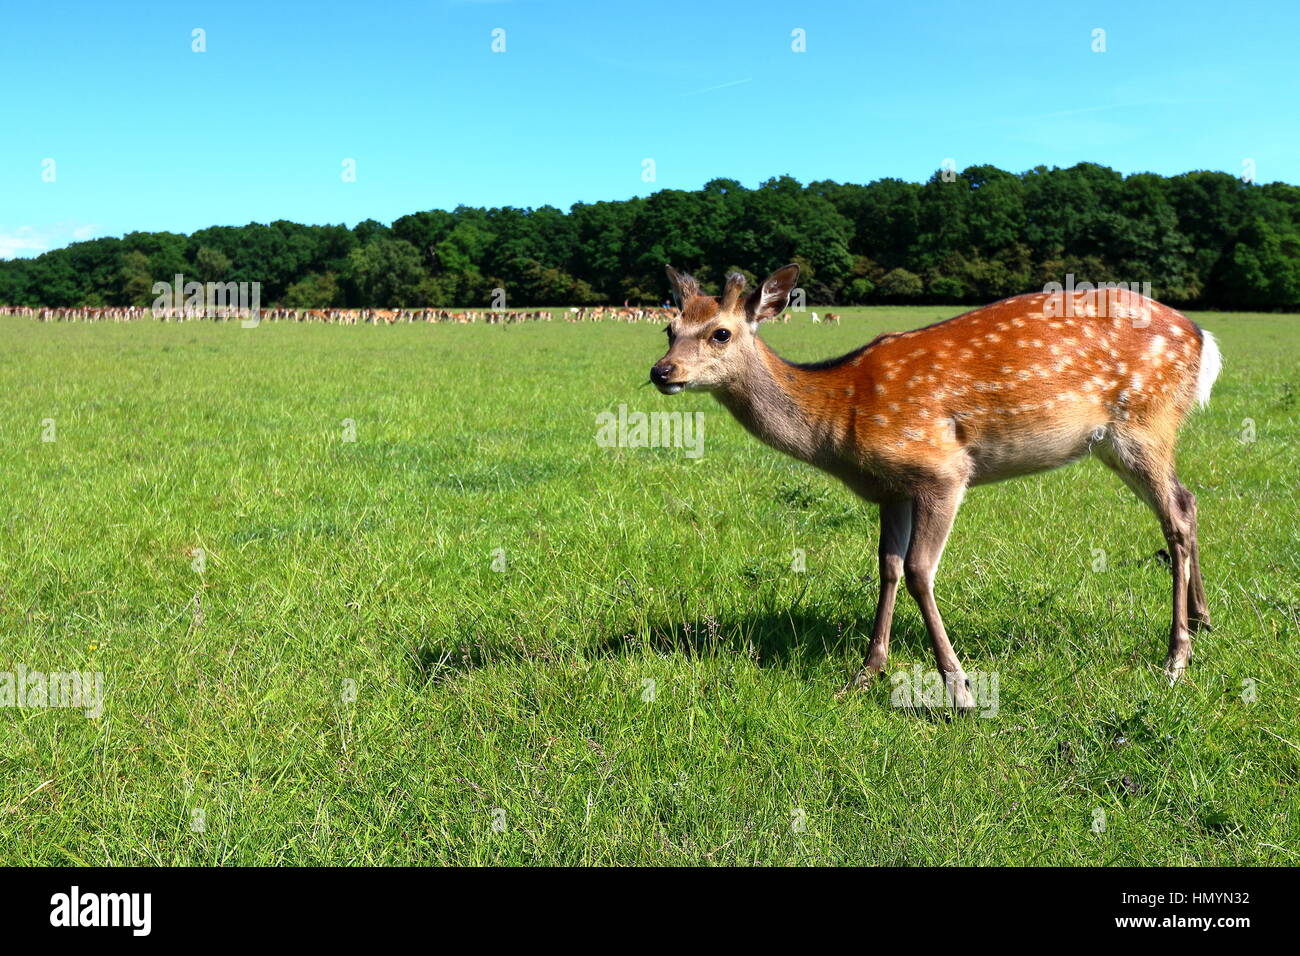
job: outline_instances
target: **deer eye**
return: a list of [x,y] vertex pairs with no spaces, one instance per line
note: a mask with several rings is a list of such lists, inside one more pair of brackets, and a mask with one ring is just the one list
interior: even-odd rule
[[725,343],[731,338],[731,332],[725,328],[719,328],[714,331],[711,337],[713,341],[720,343]]

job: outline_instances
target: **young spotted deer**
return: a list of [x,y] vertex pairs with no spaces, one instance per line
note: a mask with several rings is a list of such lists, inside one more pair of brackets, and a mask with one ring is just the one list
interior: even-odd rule
[[1164,532],[1172,565],[1173,613],[1165,671],[1172,682],[1186,669],[1191,655],[1190,629],[1209,626],[1198,553],[1196,498],[1174,475],[1176,429],[1195,401],[1205,404],[1221,364],[1215,338],[1178,312],[1136,293],[1070,291],[1017,296],[914,331],[886,334],[839,358],[811,364],[790,363],[777,355],[757,336],[759,322],[781,314],[798,277],[798,266],[788,264],[746,297],[744,276],[728,275],[722,300],[702,295],[694,278],[666,269],[682,311],[668,325],[669,351],[650,370],[650,380],[664,395],[691,389],[710,391],[753,435],[784,453],[819,467],[880,508],[880,595],[865,665],[854,684],[860,685],[885,667],[898,582],[902,579],[920,608],[940,671],[957,708],[975,707],[968,681],[946,633],[933,593],[934,573],[967,487],[1055,468],[1094,452],[1154,511]]

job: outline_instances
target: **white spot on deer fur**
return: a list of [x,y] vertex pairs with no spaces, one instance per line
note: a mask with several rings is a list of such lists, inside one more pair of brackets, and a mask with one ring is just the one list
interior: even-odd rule
[[1151,344],[1148,350],[1148,354],[1154,357],[1160,357],[1163,353],[1164,349],[1165,339],[1160,335],[1156,335],[1151,339]]
[[872,420],[877,424],[885,427],[888,423],[887,419],[881,415],[877,414],[872,416]]
[[853,397],[855,393],[855,388],[851,385],[846,387],[845,393],[847,397]]
[[884,394],[886,390],[882,384],[877,383],[874,387],[874,391],[878,394]]

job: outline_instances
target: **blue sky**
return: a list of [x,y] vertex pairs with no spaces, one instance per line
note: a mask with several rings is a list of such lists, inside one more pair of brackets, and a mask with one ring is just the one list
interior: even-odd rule
[[[772,176],[864,182],[887,176],[924,180],[949,157],[959,167],[988,162],[1012,171],[1091,160],[1128,172],[1218,169],[1240,174],[1244,159],[1254,160],[1258,181],[1300,182],[1300,3],[1270,3],[906,2],[550,2],[276,2],[3,2],[0,54],[12,85],[0,106],[0,258],[33,254],[82,238],[282,220],[348,224],[459,204],[531,206],[624,198],[730,176],[751,187]],[[194,28],[205,30],[207,53],[191,52]],[[343,160],[356,160],[356,182],[342,182]],[[791,50],[795,29],[806,31],[806,53]],[[505,30],[505,53],[492,53],[494,29]],[[1105,29],[1105,53],[1092,52],[1094,29]],[[643,160],[654,159],[655,182],[643,181]],[[46,159],[54,159],[54,182],[41,180]]]

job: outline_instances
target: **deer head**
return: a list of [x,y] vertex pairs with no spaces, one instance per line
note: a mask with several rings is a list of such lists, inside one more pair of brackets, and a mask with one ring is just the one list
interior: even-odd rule
[[798,276],[799,266],[791,264],[779,269],[766,279],[758,289],[745,296],[746,280],[739,272],[728,275],[721,299],[702,295],[695,279],[667,266],[666,271],[680,309],[679,313],[666,328],[669,345],[667,353],[650,369],[650,380],[663,394],[675,394],[685,389],[718,391],[742,380],[754,361],[758,359],[756,341],[759,323],[779,314],[785,308]]

